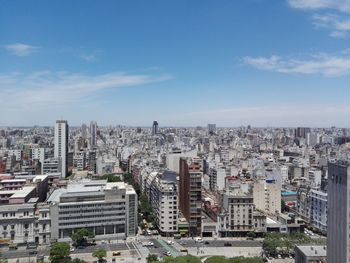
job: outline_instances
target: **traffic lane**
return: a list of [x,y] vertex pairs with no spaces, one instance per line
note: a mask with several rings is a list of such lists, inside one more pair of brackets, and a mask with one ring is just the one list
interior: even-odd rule
[[[17,258],[30,257],[35,257],[39,255],[49,256],[49,249],[43,250],[39,249],[37,250],[29,249],[27,250],[19,250],[3,251],[2,254],[4,258],[9,259]],[[85,253],[91,253],[95,251],[95,250],[99,248],[103,248],[107,250],[107,251],[122,250],[128,250],[128,249],[125,243],[119,243],[115,244],[103,244],[94,246],[90,246],[83,248],[79,249],[75,249],[74,252],[71,252],[71,255]]]
[[187,240],[177,241],[181,246],[190,247],[225,247],[225,243],[228,243],[232,245],[232,247],[259,247],[263,246],[261,241],[249,240],[231,240],[233,241],[227,240],[208,240],[209,244],[205,244],[206,240],[200,243],[195,241],[191,239]]
[[150,239],[150,241],[154,243],[154,246],[149,246],[148,248],[151,254],[155,254],[159,256],[163,256],[163,254],[165,251],[162,246],[158,241],[157,239]]

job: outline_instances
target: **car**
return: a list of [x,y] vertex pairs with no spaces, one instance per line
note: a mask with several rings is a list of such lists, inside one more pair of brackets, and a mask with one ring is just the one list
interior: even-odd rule
[[279,259],[281,259],[282,258],[280,254],[278,254],[277,257]]
[[162,253],[167,256],[172,256],[172,255],[170,251],[166,251]]
[[28,254],[32,255],[37,254],[37,251],[36,250],[32,250],[28,252],[30,253]]
[[166,241],[168,245],[173,245],[175,243],[171,240],[168,240]]
[[227,242],[226,243],[225,241],[224,246],[229,247],[233,246],[232,245],[231,243]]
[[203,242],[203,239],[199,237],[197,237],[196,239],[195,237],[195,242],[199,243]]
[[71,247],[70,252],[74,252],[75,250],[76,249],[72,248]]
[[204,244],[209,245],[211,243],[209,241],[205,241]]
[[119,251],[113,251],[112,254],[114,256],[120,256],[121,254],[121,252]]
[[187,245],[187,242],[185,241],[180,241],[179,244],[182,245]]
[[83,246],[78,246],[77,249],[85,249],[85,247]]

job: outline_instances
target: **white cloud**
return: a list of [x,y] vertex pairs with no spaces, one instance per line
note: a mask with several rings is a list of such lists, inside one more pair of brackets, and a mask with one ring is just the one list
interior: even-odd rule
[[243,57],[243,63],[250,66],[254,67],[260,70],[272,71],[282,73],[290,73],[310,75],[313,74],[319,74],[328,77],[334,77],[346,75],[350,74],[350,56],[345,54],[341,56],[336,55],[322,54],[316,54],[318,55],[313,55],[308,58],[301,59],[299,58],[286,58],[284,59],[277,56],[265,57]]
[[105,74],[92,76],[80,74],[72,74],[64,72],[58,72],[43,71],[26,74],[14,73],[0,76],[0,82],[1,102],[3,107],[9,109],[21,110],[38,108],[46,110],[56,106],[62,106],[71,103],[78,103],[85,99],[93,96],[96,92],[109,89],[121,88],[142,85],[171,79],[172,77],[166,74],[157,76],[147,75],[132,75],[121,72],[116,72]]
[[317,105],[287,105],[283,106],[279,105],[272,105],[270,106],[248,107],[242,107],[219,109],[210,111],[194,112],[183,115],[181,120],[185,123],[208,123],[209,120],[215,120],[217,125],[231,127],[251,124],[251,125],[263,127],[269,126],[282,127],[310,126],[313,127],[329,127],[333,125],[340,126],[348,125],[346,121],[344,122],[350,114],[350,106]]
[[96,56],[94,54],[90,54],[88,55],[81,55],[81,58],[86,61],[91,62],[95,61],[96,60]]
[[289,5],[293,8],[314,12],[325,12],[323,13],[312,14],[312,22],[315,27],[330,30],[329,36],[337,38],[343,38],[347,37],[347,33],[350,29],[350,0],[288,0]]
[[350,16],[349,18],[345,18],[338,15],[332,14],[316,14],[312,16],[313,23],[316,28],[323,28],[331,30],[330,35],[330,36],[343,38],[347,36],[347,33],[350,29]]
[[38,47],[29,45],[21,43],[15,43],[13,44],[5,45],[4,48],[6,51],[13,55],[18,56],[27,56],[35,52],[40,48]]
[[342,12],[349,12],[350,14],[350,1],[348,0],[288,0],[289,5],[292,7],[297,9],[310,10],[331,9]]

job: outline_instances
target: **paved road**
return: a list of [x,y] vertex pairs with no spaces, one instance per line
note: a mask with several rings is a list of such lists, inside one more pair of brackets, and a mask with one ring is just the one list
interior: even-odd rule
[[[41,255],[48,256],[49,254],[49,249],[40,249],[36,250],[32,249],[28,250],[17,249],[19,250],[4,251],[2,252],[2,256],[7,259],[15,258],[32,257],[36,257],[36,255]],[[122,250],[128,250],[127,244],[123,243],[119,243],[117,244],[102,244],[94,246],[90,246],[86,247],[83,249],[77,249],[73,252],[70,253],[72,254],[91,253],[97,249],[98,248],[103,248],[107,250],[107,251]],[[38,252],[34,254],[30,254],[34,252]]]
[[[251,240],[232,240],[234,241],[226,240],[206,240],[202,243],[198,243],[191,239],[183,239],[180,241],[175,241],[177,242],[181,245],[187,247],[222,247],[226,246],[223,244],[228,243],[232,244],[232,247],[259,247],[263,246],[261,241]],[[207,244],[203,243],[206,241],[210,242]]]

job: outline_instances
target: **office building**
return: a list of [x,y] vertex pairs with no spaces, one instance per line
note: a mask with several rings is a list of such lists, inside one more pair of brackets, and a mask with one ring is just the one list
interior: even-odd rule
[[44,160],[44,161],[42,165],[42,172],[43,174],[60,173],[62,174],[62,169],[61,158],[51,158]]
[[193,158],[190,157],[186,158],[180,158],[179,188],[179,207],[182,214],[185,217],[189,224],[189,236],[197,236],[201,235],[201,223],[202,201],[202,178],[203,174],[202,169],[202,160],[199,158]]
[[60,158],[61,160],[61,168],[62,178],[66,178],[68,171],[68,141],[69,132],[68,123],[66,120],[57,120],[56,123],[55,127],[54,150],[54,157],[56,158]]
[[327,245],[327,250],[328,262],[331,263],[350,262],[350,231],[349,227],[350,223],[350,182],[349,178],[350,172],[349,163],[346,161],[337,161],[335,162],[329,162],[328,167],[328,200]]
[[98,180],[94,181],[82,181],[78,183],[68,184],[67,189],[56,189],[51,195],[48,200],[50,207],[51,229],[51,239],[64,241],[68,241],[71,234],[76,230],[82,228],[86,228],[92,230],[96,236],[95,238],[110,239],[124,238],[130,236],[135,236],[138,227],[137,216],[137,195],[134,189],[129,185],[123,182],[109,183],[105,180]]

